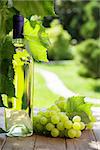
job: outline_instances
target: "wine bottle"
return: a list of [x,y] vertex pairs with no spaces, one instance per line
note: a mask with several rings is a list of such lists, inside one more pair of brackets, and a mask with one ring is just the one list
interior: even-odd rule
[[14,46],[15,54],[14,53],[12,58],[13,71],[13,76],[14,96],[10,97],[5,94],[6,93],[2,94],[2,101],[6,111],[6,127],[7,135],[10,136],[28,136],[32,135],[33,131],[32,117],[33,111],[32,112],[33,108],[33,64],[34,64],[32,59],[25,47],[24,40],[23,28],[24,24],[24,20],[23,16],[19,15],[15,15],[13,18],[13,38],[12,42]]

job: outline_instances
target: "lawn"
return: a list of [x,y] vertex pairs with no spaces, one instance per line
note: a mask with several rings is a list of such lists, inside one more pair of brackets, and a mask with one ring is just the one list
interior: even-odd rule
[[[99,98],[100,100],[100,87],[98,86],[97,85],[98,89],[99,90],[95,90],[94,87],[96,84],[99,85],[100,85],[100,79],[96,81],[94,79],[88,78],[84,78],[78,75],[78,67],[74,61],[62,61],[64,62],[54,63],[45,64],[41,63],[40,65],[40,63],[35,65],[35,69],[36,68],[40,67],[53,72],[57,74],[60,79],[62,80],[66,87],[73,91],[73,92],[77,93],[81,95],[88,96],[86,97]],[[41,91],[41,92],[36,95],[40,94],[39,95],[40,100],[41,99],[41,95],[40,93],[43,92],[42,94],[44,94],[45,100],[46,100],[48,104],[49,103],[48,98],[49,100],[51,96],[50,91],[49,92],[46,86],[47,85],[41,84],[44,82],[41,76],[37,75],[35,78],[35,80],[38,80],[38,82],[36,86],[39,86],[39,91],[37,91],[35,90],[36,93],[40,91]],[[53,99],[56,98],[56,94],[55,96],[53,92],[52,94],[54,96],[50,99]],[[54,100],[51,100],[51,101],[52,102]]]
[[[35,68],[35,72],[34,77],[35,75],[34,79],[35,77],[34,82],[34,107],[40,108],[47,107],[48,107],[52,104],[54,104],[54,101],[58,99],[59,96],[51,92],[47,87],[45,83],[45,81],[41,75],[36,71],[36,70]],[[36,66],[38,67],[37,64]]]

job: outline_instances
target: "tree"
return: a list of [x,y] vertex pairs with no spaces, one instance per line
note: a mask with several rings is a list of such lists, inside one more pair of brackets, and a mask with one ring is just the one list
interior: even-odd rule
[[55,0],[55,11],[57,15],[58,15],[60,20],[63,25],[64,29],[68,30],[68,31],[72,36],[72,38],[74,38],[78,40],[79,41],[89,38],[98,38],[99,36],[99,26],[100,22],[99,17],[100,5],[100,1],[95,0],[95,1],[74,0],[68,0],[70,1],[62,0]]
[[77,52],[78,52],[76,57],[78,61],[79,63],[80,61],[80,67],[81,69],[79,73],[84,76],[87,77],[96,78],[94,79],[100,78],[100,43],[99,45],[100,41],[100,40],[99,40],[90,39],[86,40],[82,42],[76,46]]

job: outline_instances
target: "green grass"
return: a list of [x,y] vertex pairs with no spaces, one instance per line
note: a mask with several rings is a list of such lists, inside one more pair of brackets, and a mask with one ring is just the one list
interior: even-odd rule
[[[98,91],[94,90],[94,86],[97,84],[98,85],[100,85],[99,82],[100,84],[100,79],[96,81],[94,79],[88,78],[84,78],[78,75],[78,67],[75,63],[74,61],[66,61],[65,63],[51,64],[36,64],[35,68],[36,67],[41,67],[48,70],[53,72],[57,74],[60,79],[62,80],[66,87],[67,87],[74,92],[79,94],[82,95],[89,97],[98,98],[100,98],[100,90],[98,87]],[[47,95],[45,91],[44,94],[44,98],[45,96],[47,100]]]
[[34,107],[42,108],[45,107],[45,108],[51,106],[49,105],[54,104],[54,101],[58,99],[59,96],[51,92],[47,87],[45,83],[45,81],[41,75],[37,72],[35,70],[34,79]]

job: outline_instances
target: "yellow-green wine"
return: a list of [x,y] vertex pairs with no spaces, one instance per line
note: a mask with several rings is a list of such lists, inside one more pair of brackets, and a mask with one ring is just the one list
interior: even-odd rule
[[[11,82],[10,81],[8,85],[9,91],[13,91],[10,95],[6,93],[7,87],[5,86],[4,85],[2,86],[6,88],[5,89],[4,93],[1,93],[0,96],[1,107],[0,108],[0,118],[3,118],[2,124],[0,124],[0,128],[6,131],[8,136],[28,136],[32,135],[33,131],[32,119],[33,109],[33,60],[29,53],[28,52],[25,47],[24,42],[23,28],[24,20],[23,16],[17,15],[16,14],[13,18],[13,43],[15,52],[12,57],[12,66],[11,70],[13,73],[12,77],[9,77],[9,80],[12,80],[12,86],[10,86]],[[9,68],[7,74],[8,75],[9,73]],[[5,84],[6,81],[2,83]]]

